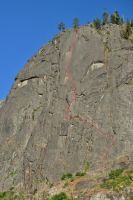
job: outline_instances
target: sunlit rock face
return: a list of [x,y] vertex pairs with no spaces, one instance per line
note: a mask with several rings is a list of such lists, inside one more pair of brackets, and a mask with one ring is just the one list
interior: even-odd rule
[[133,148],[133,47],[133,43],[122,38],[120,32],[120,27],[116,25],[105,26],[100,32],[88,26],[82,27],[77,31],[65,31],[55,38],[44,47],[40,49],[37,55],[33,56],[18,75],[8,97],[0,109],[0,188],[6,189],[10,188],[13,184],[24,188],[32,187],[37,180],[48,180],[52,182],[58,181],[64,172],[75,172],[83,170],[88,163],[93,170],[105,166],[111,166],[110,161],[116,158],[131,153]]
[[1,109],[4,103],[4,101],[0,101],[0,107]]

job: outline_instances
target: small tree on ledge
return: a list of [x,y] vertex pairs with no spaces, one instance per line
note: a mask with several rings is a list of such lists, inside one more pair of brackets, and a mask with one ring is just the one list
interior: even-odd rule
[[98,18],[97,18],[93,21],[93,25],[96,29],[100,29],[101,27],[101,20]]
[[121,18],[118,12],[119,11],[115,11],[111,16],[111,23],[114,24],[120,25],[121,23]]
[[78,18],[74,18],[73,23],[73,28],[76,29],[79,27],[79,19]]
[[60,22],[58,26],[59,31],[65,31],[65,24],[62,22]]
[[104,12],[103,15],[103,22],[102,23],[103,25],[111,23],[110,22],[110,17],[108,13],[109,12]]

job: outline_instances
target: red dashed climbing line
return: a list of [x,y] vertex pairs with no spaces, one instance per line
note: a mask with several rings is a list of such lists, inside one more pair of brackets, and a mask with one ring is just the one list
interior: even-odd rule
[[76,31],[75,30],[72,38],[72,42],[71,46],[66,54],[65,75],[66,74],[64,83],[66,84],[66,81],[69,81],[71,85],[72,89],[72,93],[71,102],[69,103],[67,103],[67,105],[65,113],[66,113],[64,119],[65,120],[69,121],[73,120],[78,121],[81,123],[88,125],[93,128],[99,133],[103,136],[107,138],[107,139],[111,141],[111,143],[108,147],[106,151],[104,151],[104,155],[102,155],[102,161],[107,159],[110,153],[110,152],[115,144],[116,142],[113,133],[107,132],[96,123],[91,117],[85,118],[77,116],[72,116],[71,113],[72,106],[76,103],[77,97],[77,90],[76,83],[73,78],[71,68],[71,64],[73,52],[76,47],[76,45],[78,37],[78,32]]
[[67,116],[66,114],[65,119],[67,119],[68,121],[69,117],[69,113],[71,112],[71,108],[74,103],[76,103],[77,95],[76,96],[77,87],[76,89],[76,84],[72,76],[71,67],[70,69],[71,64],[72,56],[74,50],[76,46],[77,38],[77,34],[75,31],[72,39],[72,44],[67,53],[67,57],[66,58],[67,62],[65,66],[66,78],[68,80],[69,80],[72,86],[72,98],[71,103],[67,105],[66,110]]

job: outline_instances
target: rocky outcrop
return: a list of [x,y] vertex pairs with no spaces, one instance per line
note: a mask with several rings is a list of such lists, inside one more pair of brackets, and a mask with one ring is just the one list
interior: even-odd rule
[[0,101],[0,107],[1,109],[4,103],[4,101]]
[[111,166],[111,161],[117,157],[131,153],[133,149],[133,136],[132,138],[133,127],[133,45],[130,41],[126,40],[121,37],[121,27],[114,25],[104,26],[101,31],[97,31],[89,26],[81,27],[78,31],[68,30],[62,33],[50,42],[28,61],[24,68],[18,75],[8,97],[1,109],[0,114],[0,188],[7,189],[13,185],[27,189],[33,188],[37,181],[41,181],[48,180],[52,182],[59,180],[62,174],[66,172],[73,172],[82,170],[88,162],[92,169]]

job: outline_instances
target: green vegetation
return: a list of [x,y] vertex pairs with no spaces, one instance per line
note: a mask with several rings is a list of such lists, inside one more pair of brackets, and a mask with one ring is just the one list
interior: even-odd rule
[[130,172],[128,175],[128,173],[124,173],[124,170],[122,169],[115,169],[117,170],[112,170],[109,174],[109,175],[108,179],[104,181],[105,182],[101,184],[101,186],[102,188],[111,189],[115,191],[119,192],[119,191],[124,189],[132,183],[132,180]]
[[114,179],[118,177],[123,173],[124,169],[115,169],[117,170],[112,170],[109,174],[109,178],[112,179]]
[[129,21],[127,21],[125,29],[121,32],[121,36],[125,39],[128,39],[129,37],[132,33],[132,27]]
[[83,166],[83,170],[81,171],[79,171],[74,174],[70,173],[66,173],[62,175],[61,180],[68,180],[73,181],[75,177],[81,176],[85,176],[88,171],[90,167],[90,163],[88,161],[84,161]]
[[72,200],[72,198],[70,198],[63,192],[60,193],[55,195],[48,199],[49,200]]
[[108,12],[104,12],[103,15],[103,22],[102,23],[103,25],[111,23],[110,22],[110,16]]
[[65,180],[73,178],[73,175],[70,173],[65,173],[67,174],[63,174],[63,177],[62,175],[61,180]]
[[99,29],[103,26],[102,25],[110,24],[109,23],[120,25],[122,25],[124,22],[123,18],[120,16],[118,11],[116,11],[112,14],[110,16],[108,12],[104,12],[102,15],[102,20],[101,20],[98,18],[94,19],[93,23],[93,27],[97,28],[95,29]]
[[60,22],[58,26],[59,31],[65,31],[65,24],[62,22]]
[[94,28],[99,29],[101,28],[101,20],[97,18],[93,21],[93,24]]
[[74,18],[73,23],[73,28],[76,29],[79,27],[79,19],[78,18]]
[[[63,180],[64,181],[65,179],[65,183],[64,186],[65,188],[68,184],[70,182],[75,181],[73,180],[77,177],[85,176],[88,169],[88,166],[84,171],[80,172],[80,171],[75,173],[75,175],[74,175],[71,173],[67,173],[62,175],[61,180]],[[85,165],[85,167],[86,167],[86,166]]]
[[67,180],[66,180],[63,186],[63,188],[67,187],[69,185],[69,181]]
[[18,171],[14,170],[10,172],[9,175],[9,176],[14,177],[17,175],[17,172]]
[[133,19],[125,21],[124,21],[123,17],[121,17],[118,11],[116,11],[112,14],[110,16],[108,12],[104,12],[102,16],[103,17],[101,21],[99,18],[94,19],[92,24],[91,25],[90,23],[91,27],[98,29],[97,30],[101,29],[103,25],[110,24],[110,23],[112,24],[123,25],[124,23],[125,27],[121,33],[121,36],[125,39],[129,39],[129,36],[132,34],[133,30],[132,32],[133,26]]
[[131,27],[133,27],[133,19],[130,20]]
[[[90,25],[91,27],[96,29],[99,30],[105,25],[110,24],[125,25],[125,27],[121,34],[124,39],[129,39],[129,36],[132,34],[133,30],[132,31],[133,27],[133,19],[131,19],[127,21],[125,21],[123,17],[121,17],[118,11],[115,11],[111,14],[110,14],[106,11],[102,13],[102,18],[103,19],[99,18],[94,19],[92,23],[88,22],[84,25]],[[76,31],[79,27],[79,20],[78,18],[74,18],[73,21],[73,27]],[[58,26],[59,31],[65,31],[65,26],[64,22],[60,22]]]
[[65,181],[64,184],[64,188],[68,186],[68,184],[76,179],[76,177],[79,177],[87,175],[86,174],[86,172],[76,172],[75,175],[70,174],[72,173],[63,174],[63,177],[62,175],[61,180]]
[[102,15],[102,20],[101,20],[98,18],[94,19],[92,24],[90,25],[93,27],[97,29],[101,29],[103,25],[110,24],[108,23],[117,24],[121,24],[122,20],[122,19],[119,14],[118,11],[116,11],[110,16],[108,12],[104,12]]
[[12,191],[9,191],[5,192],[0,192],[0,200],[25,200],[25,199],[22,193],[16,193]]
[[84,164],[84,170],[82,171],[76,172],[74,176],[72,173],[67,173],[62,175],[61,180],[69,180],[69,178],[72,182],[73,181],[75,177],[84,176],[85,176],[87,172],[89,169],[89,164],[90,163],[86,162]]
[[115,11],[111,16],[111,23],[114,24],[120,25],[122,22],[123,21],[118,12],[119,11]]
[[124,189],[131,184],[132,181],[131,180],[128,176],[119,176],[121,177],[117,177],[116,179],[110,179],[106,181],[106,182],[102,184],[102,187],[109,189],[113,189],[114,191],[118,191],[119,193],[119,191]]
[[77,176],[79,177],[80,176],[85,176],[87,174],[84,172],[78,172],[74,175]]

